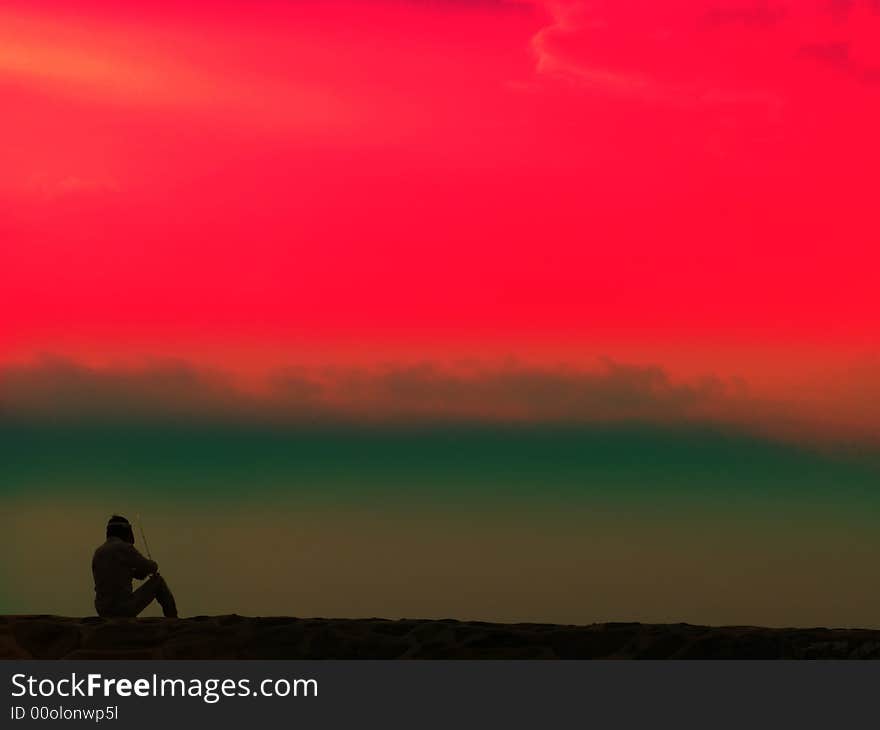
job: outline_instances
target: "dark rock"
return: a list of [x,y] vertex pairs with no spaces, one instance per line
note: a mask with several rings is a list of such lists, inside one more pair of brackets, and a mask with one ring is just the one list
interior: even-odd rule
[[334,631],[328,625],[320,626],[314,622],[310,622],[308,635],[309,639],[304,649],[303,659],[351,659],[355,657],[347,642],[343,640],[339,633]]
[[465,646],[472,648],[491,648],[495,649],[502,648],[520,648],[526,646],[534,645],[536,641],[535,637],[528,633],[509,631],[492,631],[483,635],[465,642]]
[[288,622],[290,623],[270,627],[260,630],[256,630],[253,635],[242,648],[242,658],[279,659],[295,659],[300,658],[304,655],[305,637],[305,629],[302,622]]
[[23,659],[29,659],[33,658],[31,654],[18,645],[12,632],[4,627],[4,631],[0,631],[0,660]]
[[238,625],[226,628],[213,624],[192,624],[187,620],[178,620],[167,628],[167,637],[159,648],[164,658],[173,659],[207,659],[238,658],[245,639],[250,638],[249,633],[241,631]]
[[718,634],[707,633],[697,639],[679,654],[677,658],[686,659],[777,659],[783,657],[781,638],[770,635],[753,633],[744,635]]
[[403,656],[409,651],[410,645],[407,641],[381,634],[371,634],[358,642],[351,645],[353,652],[352,658],[375,659],[395,659]]
[[146,650],[107,650],[79,649],[62,658],[65,660],[151,660],[159,658],[154,651]]
[[32,655],[35,659],[56,659],[61,658],[75,650],[79,647],[81,640],[81,631],[75,624],[61,623],[51,617],[40,616],[34,620],[30,620],[21,622],[17,621],[13,624],[13,634],[17,645]]
[[256,627],[260,627],[281,625],[302,622],[301,619],[290,617],[258,617],[247,620],[253,623]]
[[643,648],[638,650],[633,654],[633,658],[638,659],[655,659],[678,658],[678,653],[688,644],[688,636],[678,633],[671,633],[669,634],[661,634],[655,637]]
[[582,628],[576,627],[561,629],[551,633],[547,639],[559,658],[573,659],[604,658],[618,653],[638,636],[639,624],[607,624],[596,627]]
[[85,640],[83,648],[90,650],[125,649],[140,649],[148,647],[157,647],[166,639],[167,633],[164,625],[133,620],[122,623],[110,623],[97,627]]
[[[377,623],[372,627],[374,632],[380,633],[385,635],[400,636],[411,633],[417,624],[417,622],[404,620],[393,622],[383,622]],[[374,621],[375,619],[370,619]]]
[[0,616],[0,659],[47,659],[72,658],[121,659],[235,659],[382,659],[403,658],[426,659],[595,659],[599,658],[680,659],[865,659],[880,658],[880,631],[857,629],[771,629],[756,627],[706,627],[683,624],[610,623],[579,626],[545,624],[500,624],[438,620],[333,619],[280,617],[252,618],[232,615],[186,619],[105,619],[94,617],[80,619],[46,616]]

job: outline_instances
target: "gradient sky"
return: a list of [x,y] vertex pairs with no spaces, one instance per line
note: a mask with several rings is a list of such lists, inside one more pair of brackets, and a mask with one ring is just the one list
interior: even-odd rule
[[[275,488],[299,472],[271,446],[278,423],[321,422],[510,424],[588,428],[586,451],[539,487],[552,496],[609,471],[597,454],[671,453],[678,458],[608,477],[642,496],[650,481],[681,487],[714,480],[722,494],[710,509],[719,513],[730,494],[766,489],[793,502],[793,483],[807,481],[812,516],[840,507],[834,528],[843,533],[876,482],[880,435],[880,309],[876,171],[880,165],[880,5],[874,0],[368,0],[235,0],[112,4],[90,0],[5,0],[0,8],[0,424],[7,434],[8,494],[18,498],[65,481],[105,485],[127,474],[134,490],[161,482],[147,462],[156,418],[247,424],[268,440],[253,453],[244,445],[225,471],[198,460],[200,451],[235,442],[229,434],[184,437],[192,453],[167,457],[186,485],[194,471],[239,493],[255,457],[285,462],[265,477]],[[101,433],[72,456],[69,424],[109,421],[132,428],[111,459]],[[511,473],[500,450],[490,446],[473,471],[454,472],[455,482],[495,483]],[[557,454],[538,436],[516,447],[535,464],[553,465]],[[417,450],[407,475],[433,473],[444,458]],[[315,474],[333,464],[334,444],[351,444],[346,433],[327,438]],[[373,464],[366,481],[380,483],[389,474]],[[392,440],[383,453],[403,453],[412,445]],[[330,491],[339,504],[353,504],[352,493]]]
[[877,143],[880,15],[871,0],[797,2],[734,0],[692,2],[460,1],[129,3],[112,8],[86,0],[10,1],[0,9],[0,133],[3,161],[0,171],[0,361],[25,361],[44,351],[93,364],[166,356],[252,373],[304,361],[353,363],[507,357],[588,365],[599,356],[660,365],[677,374],[739,376],[771,389],[825,383],[861,362],[864,380],[876,382],[878,253],[873,172],[880,160]]

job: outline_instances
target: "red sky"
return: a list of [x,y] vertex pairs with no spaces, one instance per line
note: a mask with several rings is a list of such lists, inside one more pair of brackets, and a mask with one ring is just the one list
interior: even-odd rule
[[503,358],[587,366],[600,356],[659,365],[674,376],[739,376],[764,394],[867,428],[880,427],[864,403],[879,390],[876,183],[880,113],[880,9],[874,0],[637,0],[609,2],[485,0],[258,1],[117,3],[115,9],[94,0],[10,1],[0,9],[0,363],[28,361],[44,351],[92,364],[174,357],[235,372],[257,372],[292,363],[337,364]]

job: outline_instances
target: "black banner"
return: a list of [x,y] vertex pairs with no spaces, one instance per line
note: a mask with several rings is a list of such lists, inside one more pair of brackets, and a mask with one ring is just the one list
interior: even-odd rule
[[133,728],[188,727],[201,722],[212,728],[241,727],[245,723],[265,723],[269,726],[420,728],[447,727],[486,728],[675,726],[679,727],[839,725],[874,716],[873,697],[880,675],[880,664],[837,662],[718,662],[340,661],[176,661],[64,662],[0,661],[6,701],[1,727],[26,727],[34,723],[57,722],[65,726],[101,726]]

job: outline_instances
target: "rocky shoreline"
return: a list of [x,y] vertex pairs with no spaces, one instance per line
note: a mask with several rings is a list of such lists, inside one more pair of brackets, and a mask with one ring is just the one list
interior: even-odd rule
[[50,616],[0,616],[0,659],[534,659],[880,659],[880,631],[861,629],[776,629],[756,627],[711,627],[682,624],[609,623],[578,626],[547,624],[502,624],[448,619],[436,620],[337,619],[278,617],[246,617],[231,615],[170,619],[153,618],[131,619],[74,618]]

